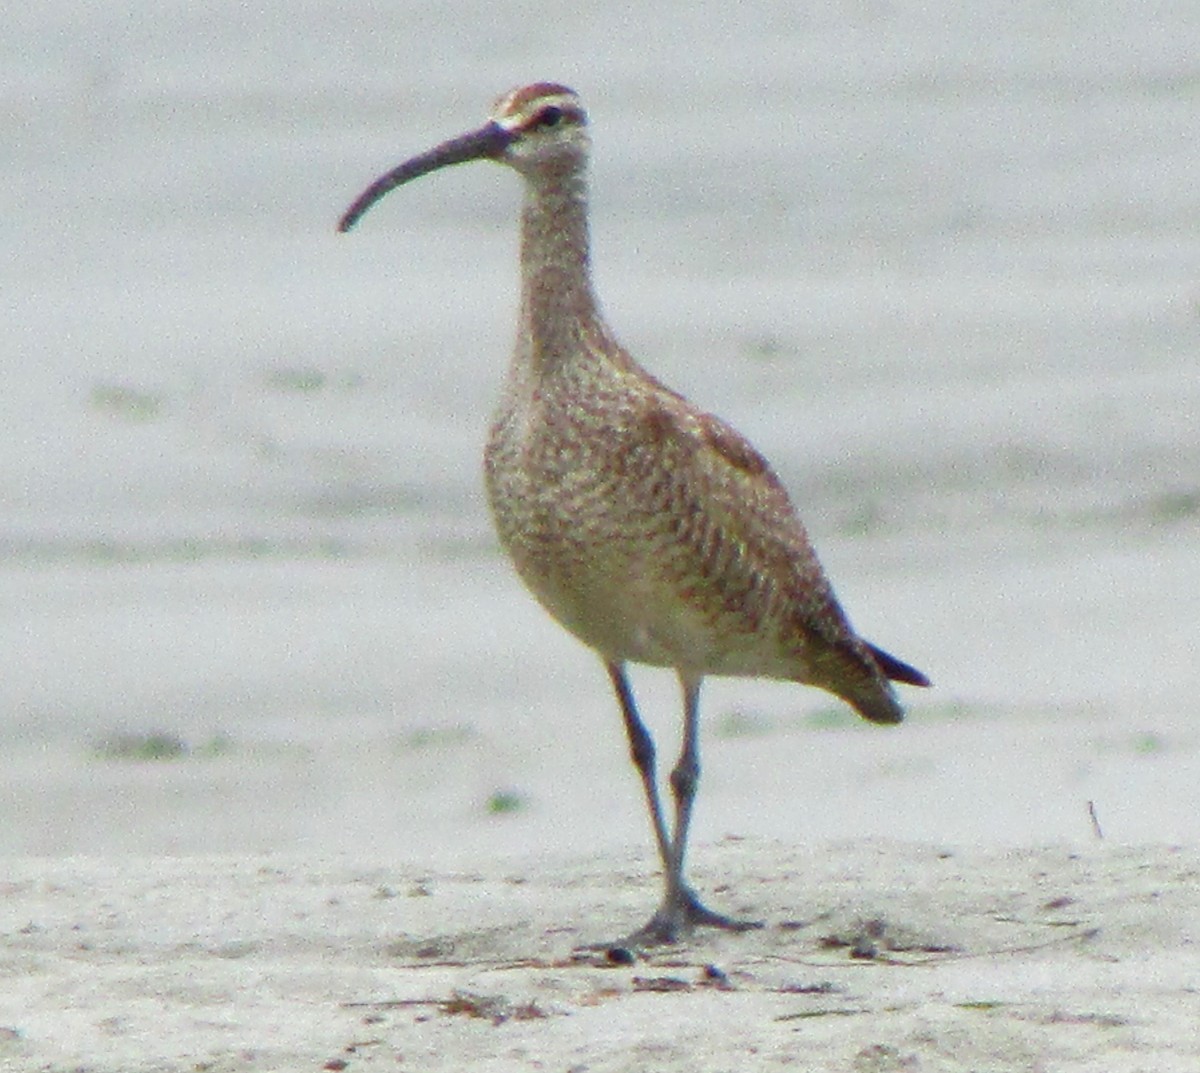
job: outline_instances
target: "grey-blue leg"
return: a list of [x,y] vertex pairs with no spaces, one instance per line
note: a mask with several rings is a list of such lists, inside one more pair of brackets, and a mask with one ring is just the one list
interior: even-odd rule
[[623,664],[607,664],[621,706],[633,760],[640,774],[654,829],[664,873],[664,898],[659,908],[649,922],[625,941],[630,946],[675,943],[693,927],[700,925],[736,930],[758,927],[759,923],[734,920],[706,908],[683,878],[688,833],[700,773],[698,709],[701,679],[681,676],[684,707],[684,722],[681,752],[670,778],[675,807],[674,836],[668,838],[657,787],[654,744],[638,714]]
[[621,708],[633,762],[640,776],[653,828],[661,863],[664,870],[670,870],[673,854],[662,811],[657,784],[655,744],[638,713],[623,663],[607,663],[606,666]]

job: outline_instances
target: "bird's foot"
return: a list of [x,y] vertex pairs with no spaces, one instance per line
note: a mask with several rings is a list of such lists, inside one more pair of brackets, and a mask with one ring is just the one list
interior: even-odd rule
[[683,887],[666,899],[647,923],[625,938],[613,943],[596,944],[592,949],[603,951],[609,960],[616,963],[630,963],[635,960],[638,952],[652,947],[676,944],[684,939],[697,927],[708,927],[731,931],[746,931],[763,927],[763,922],[732,918],[708,908],[690,888]]
[[699,927],[709,927],[732,931],[743,931],[762,928],[762,922],[736,919],[717,912],[704,905],[690,888],[684,887],[674,897],[666,899],[649,921],[626,940],[626,944],[635,947],[644,947],[675,944]]

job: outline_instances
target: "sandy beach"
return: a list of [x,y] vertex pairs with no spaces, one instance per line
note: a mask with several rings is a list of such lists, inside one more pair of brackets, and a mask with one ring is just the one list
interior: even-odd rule
[[761,932],[708,937],[626,967],[571,951],[636,923],[654,891],[654,878],[626,855],[481,862],[475,871],[426,871],[350,861],[265,857],[138,858],[117,864],[92,858],[7,861],[3,883],[4,993],[0,1000],[0,1056],[6,1069],[111,1071],[365,1069],[732,1070],[786,1067],[857,1071],[1192,1071],[1200,1062],[1195,1024],[1200,975],[1195,946],[1200,920],[1200,856],[1166,847],[966,851],[895,842],[832,842],[807,850],[776,842],[731,840],[706,848],[699,873],[725,903],[767,921]]
[[[0,1071],[16,1073],[195,1073],[315,1070],[752,1070],[1163,1073],[1200,1070],[1200,798],[1200,375],[1200,141],[1196,134],[1200,7],[1144,4],[698,3],[667,12],[599,4],[548,13],[525,4],[305,3],[265,9],[225,0],[194,8],[52,0],[11,13],[0,41],[0,374]],[[819,691],[753,680],[705,682],[694,882],[717,907],[763,920],[761,931],[696,938],[627,965],[576,951],[642,924],[659,895],[648,826],[603,668],[536,607],[501,556],[483,502],[479,455],[514,333],[519,184],[499,167],[454,168],[393,193],[352,236],[334,234],[335,221],[362,186],[402,159],[481,122],[496,94],[537,78],[574,85],[588,106],[595,147],[591,183],[596,288],[619,339],[655,374],[745,433],[777,468],[857,629],[932,677],[933,691],[904,690],[905,724],[871,728]],[[638,669],[633,685],[668,766],[680,733],[672,676]]]

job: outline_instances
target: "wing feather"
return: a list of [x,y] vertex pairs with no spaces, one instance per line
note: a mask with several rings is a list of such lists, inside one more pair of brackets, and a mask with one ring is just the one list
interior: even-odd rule
[[688,518],[691,539],[681,542],[693,550],[689,566],[729,603],[743,602],[760,618],[786,619],[797,629],[835,643],[853,636],[783,484],[760,452],[744,437],[716,416],[695,410],[682,399],[669,395],[659,397],[645,415],[662,454],[687,471],[687,480],[674,482],[670,492],[676,499],[668,508]]

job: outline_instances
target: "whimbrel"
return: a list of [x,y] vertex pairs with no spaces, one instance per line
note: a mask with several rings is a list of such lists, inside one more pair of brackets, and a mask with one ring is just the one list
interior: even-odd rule
[[[525,179],[520,251],[521,303],[515,348],[485,454],[486,486],[499,539],[527,587],[553,617],[601,657],[619,701],[633,761],[641,780],[666,884],[663,899],[650,921],[629,938],[636,945],[674,942],[698,924],[733,929],[756,926],[707,909],[684,879],[685,849],[699,775],[698,701],[705,675],[758,676],[815,685],[839,696],[871,722],[897,724],[904,716],[888,680],[927,687],[924,674],[856,636],[824,574],[785,489],[762,455],[729,425],[697,408],[650,375],[619,345],[600,313],[590,279],[586,176],[590,144],[584,108],[575,92],[560,84],[536,82],[500,97],[487,123],[403,163],[378,179],[355,200],[338,224],[344,233],[386,192],[436,169],[481,158],[507,164]],[[630,662],[674,669],[683,690],[682,749],[669,779],[674,803],[673,826],[669,831],[660,800],[653,740],[639,716],[625,670]]]

